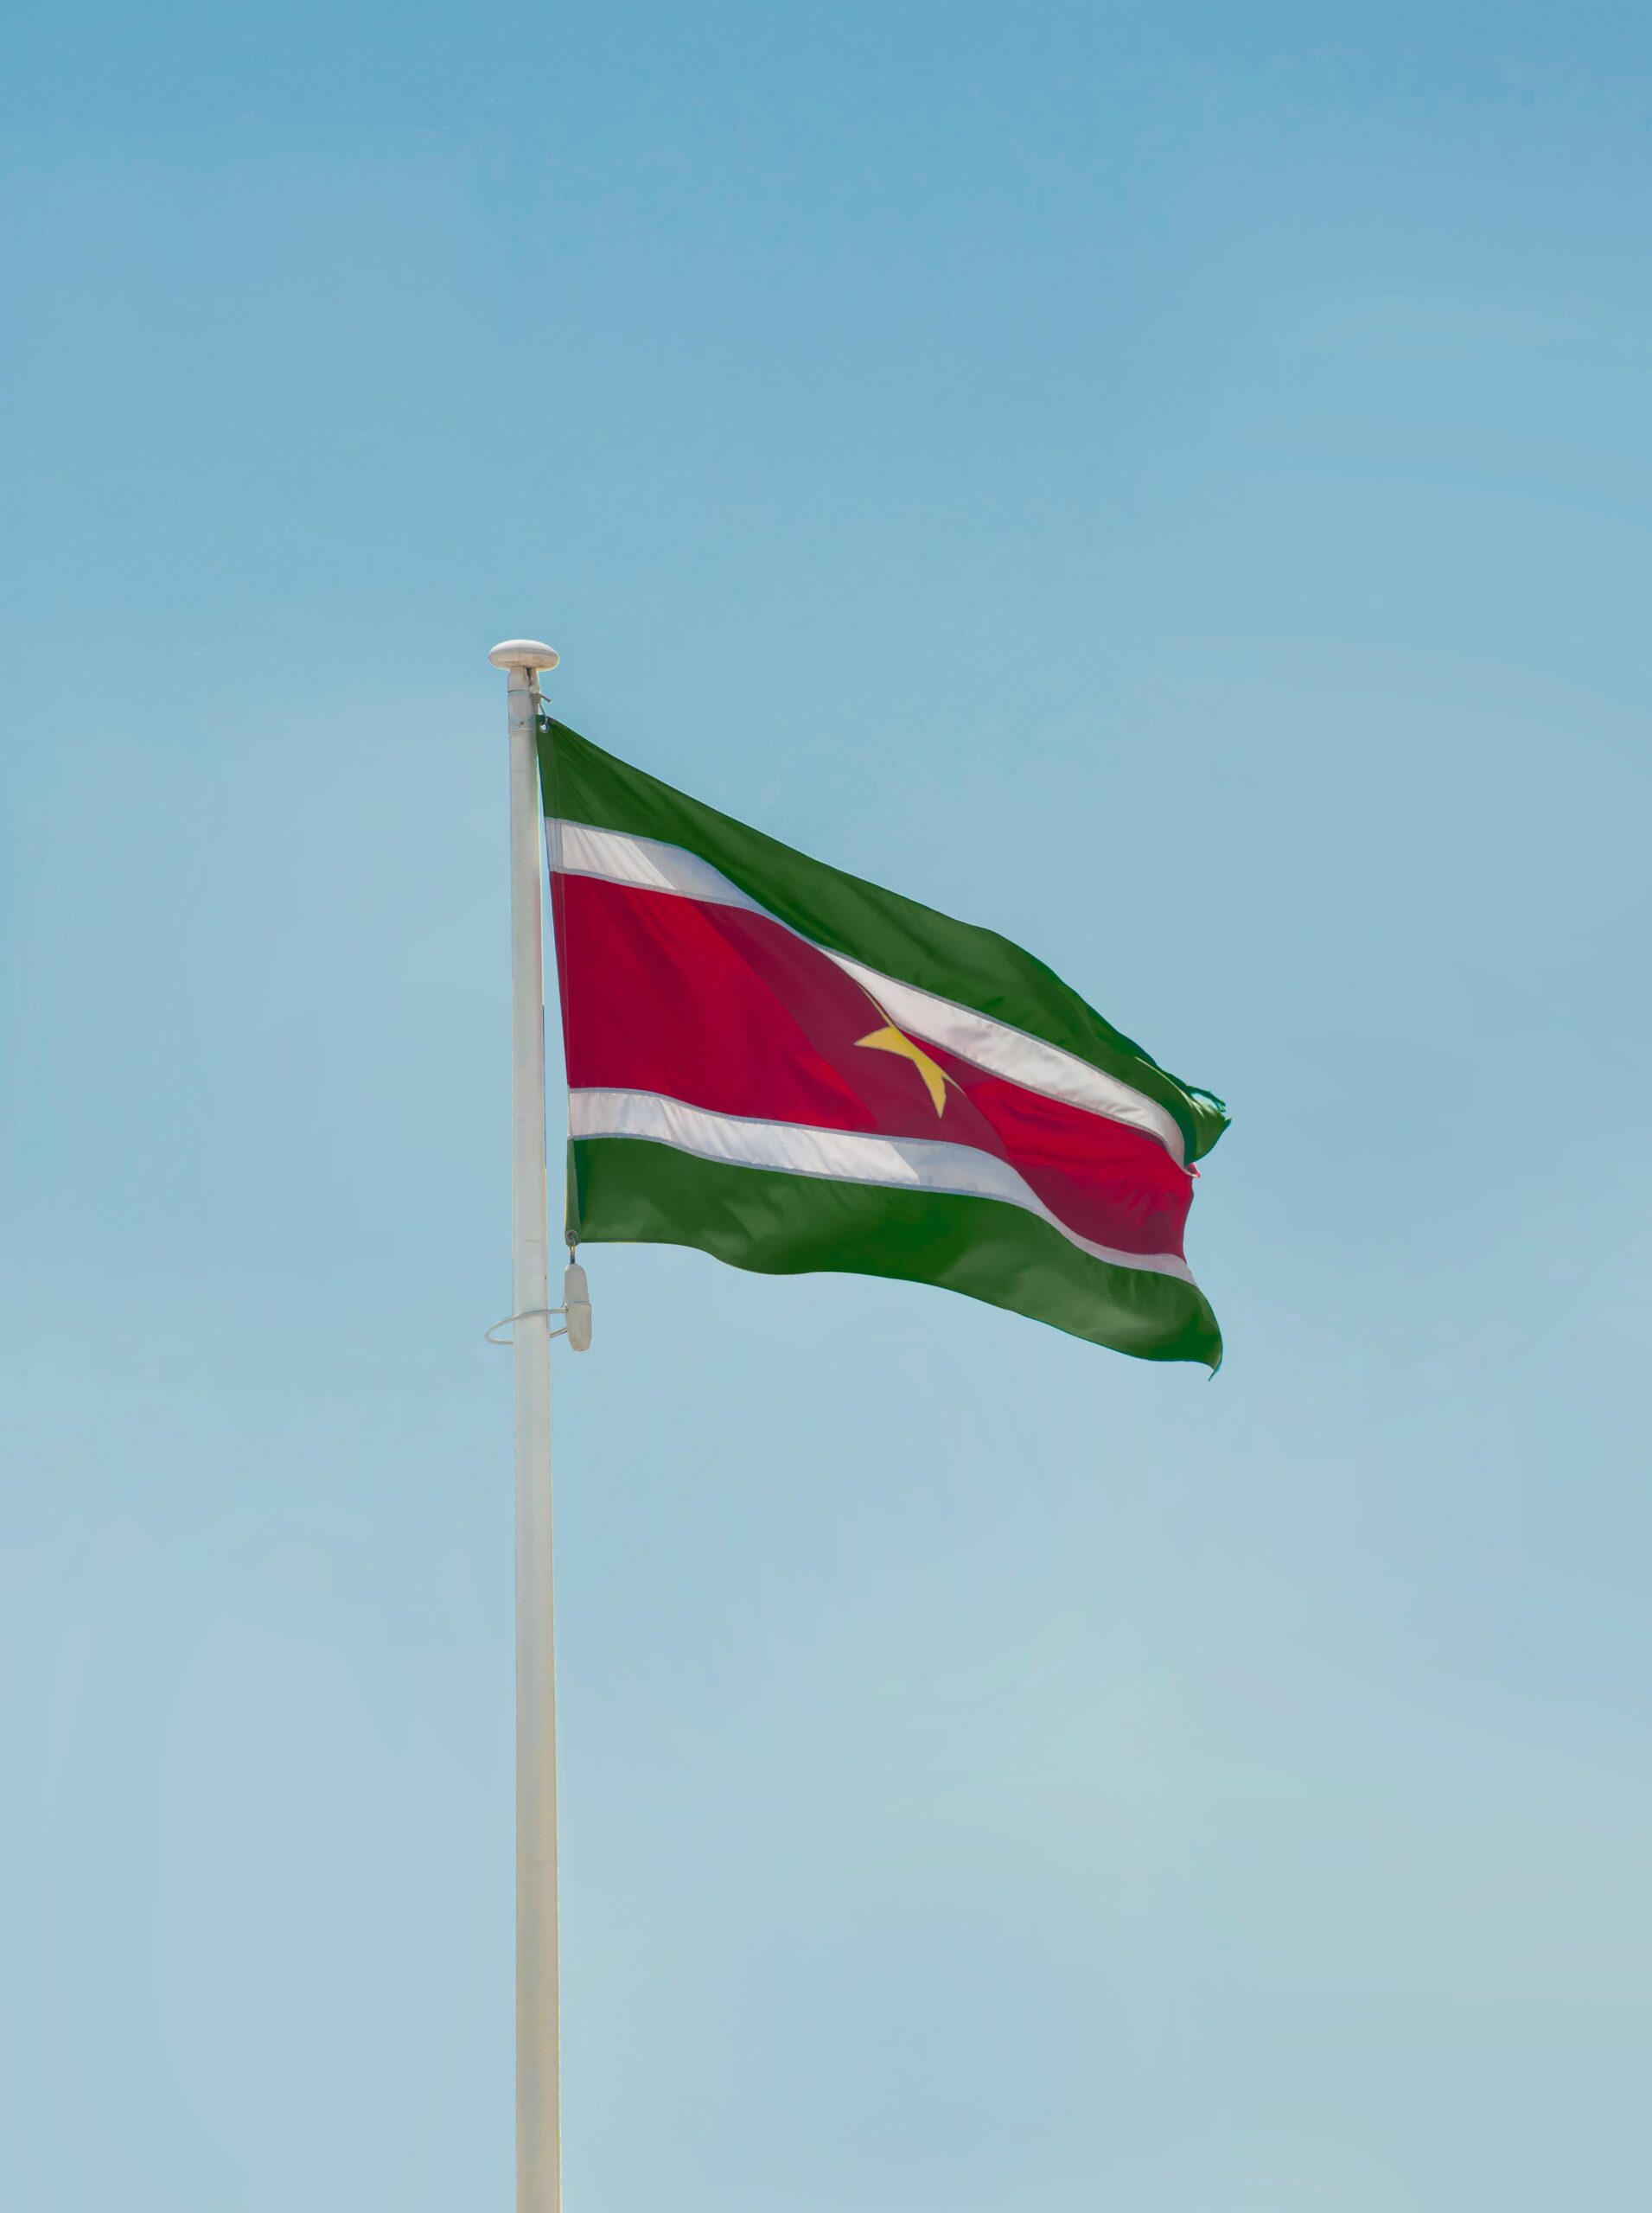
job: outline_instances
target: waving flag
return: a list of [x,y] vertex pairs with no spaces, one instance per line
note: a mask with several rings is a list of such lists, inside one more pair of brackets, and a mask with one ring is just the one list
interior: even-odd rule
[[1141,1358],[1219,1362],[1221,1333],[1183,1255],[1194,1166],[1227,1126],[1221,1102],[1170,1075],[1036,959],[991,931],[960,922],[800,854],[620,762],[558,722],[542,721],[539,749],[571,1104],[568,1235],[577,1241],[655,1241],[696,1247],[743,1268],[779,1274],[832,1269],[945,1286]]

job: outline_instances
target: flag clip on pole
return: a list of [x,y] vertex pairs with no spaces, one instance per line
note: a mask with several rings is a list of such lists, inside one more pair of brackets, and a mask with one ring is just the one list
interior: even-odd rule
[[516,2023],[518,2213],[561,2213],[556,1751],[549,1368],[549,1311],[542,891],[543,818],[538,778],[539,673],[557,666],[557,652],[536,641],[513,639],[494,647],[488,660],[508,673],[513,1079],[512,1193],[515,1469],[516,1712]]

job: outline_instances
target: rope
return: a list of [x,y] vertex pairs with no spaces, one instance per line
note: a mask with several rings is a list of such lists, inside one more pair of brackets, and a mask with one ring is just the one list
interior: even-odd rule
[[[567,1311],[564,1307],[547,1308],[524,1311],[501,1319],[492,1325],[484,1332],[484,1342],[504,1349],[509,1349],[514,1341],[499,1338],[494,1332],[521,1320],[542,1316],[547,1317]],[[565,1325],[563,1329],[548,1332],[548,1336],[552,1338],[568,1334]]]

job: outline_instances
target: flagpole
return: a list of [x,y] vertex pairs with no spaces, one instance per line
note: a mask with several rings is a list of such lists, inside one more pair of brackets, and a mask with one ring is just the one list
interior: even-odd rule
[[538,772],[539,671],[556,666],[557,653],[536,641],[515,640],[494,647],[488,659],[508,672],[513,1049],[513,1286],[515,1427],[516,1755],[516,1960],[517,2213],[560,2213],[559,2021],[555,1712],[542,892],[543,823]]

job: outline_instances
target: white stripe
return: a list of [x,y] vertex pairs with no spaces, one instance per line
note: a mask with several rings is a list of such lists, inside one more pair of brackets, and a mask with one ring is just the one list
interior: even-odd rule
[[1056,1217],[1010,1163],[973,1147],[930,1139],[891,1138],[714,1113],[654,1093],[590,1088],[570,1092],[570,1133],[577,1138],[638,1138],[657,1142],[706,1160],[826,1179],[998,1200],[1041,1218],[1082,1252],[1114,1266],[1193,1280],[1185,1263],[1175,1254],[1145,1254],[1119,1251],[1084,1238]]
[[566,873],[594,877],[653,890],[675,893],[713,903],[730,905],[760,913],[767,912],[710,863],[680,847],[660,841],[550,819],[546,833],[552,839],[551,866]]
[[[815,948],[863,985],[898,1027],[1005,1079],[1078,1108],[1139,1128],[1161,1143],[1178,1165],[1185,1164],[1181,1128],[1165,1107],[1133,1087],[1065,1050],[1006,1024],[888,976],[817,943]],[[704,858],[667,842],[552,820],[546,824],[552,868],[564,873],[591,877],[762,914],[807,943],[816,943],[781,921]]]

